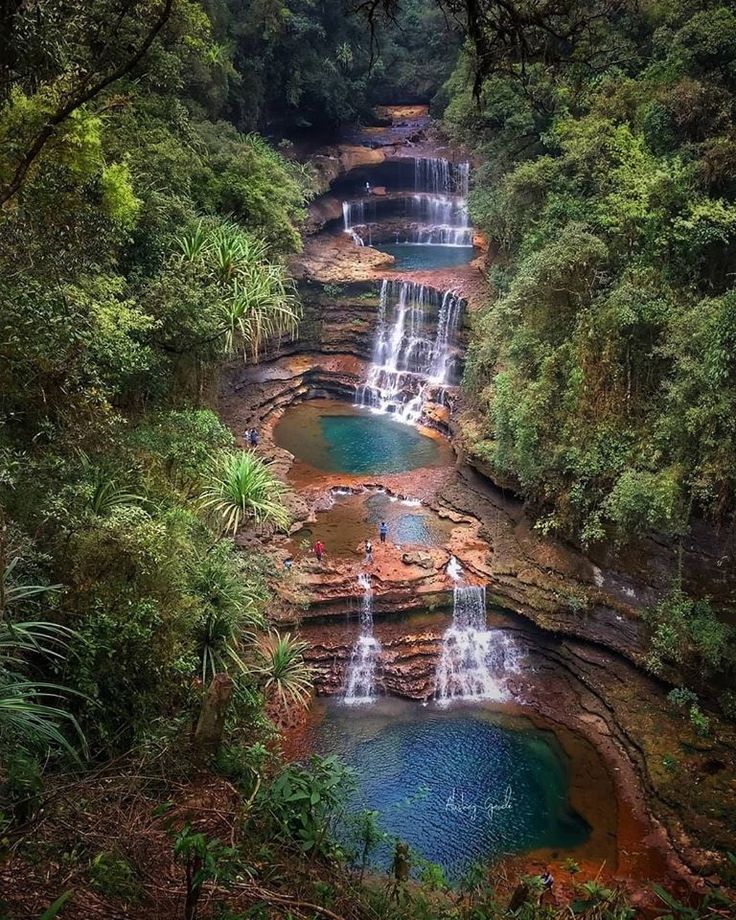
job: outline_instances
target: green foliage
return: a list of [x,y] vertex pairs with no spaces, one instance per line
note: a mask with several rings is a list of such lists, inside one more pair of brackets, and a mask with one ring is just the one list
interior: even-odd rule
[[304,659],[304,653],[307,649],[307,644],[295,638],[289,633],[283,634],[273,631],[260,640],[257,649],[259,661],[257,671],[261,677],[266,696],[277,700],[282,706],[295,705],[304,705],[312,689],[311,672]]
[[[3,556],[5,601],[13,615],[4,619],[0,657],[0,760],[12,744],[32,751],[79,746],[77,719],[98,753],[128,749],[159,719],[174,722],[196,706],[196,682],[225,667],[238,677],[238,712],[259,724],[255,676],[245,668],[267,597],[260,562],[243,556],[198,514],[197,500],[212,484],[212,458],[228,457],[235,439],[203,402],[215,389],[219,364],[233,352],[251,357],[294,330],[299,311],[282,259],[301,245],[299,229],[313,182],[310,174],[259,138],[219,121],[224,82],[235,78],[230,50],[212,41],[214,25],[196,0],[176,0],[171,16],[132,70],[75,108],[40,149],[0,222],[0,550],[6,533],[12,550]],[[63,2],[54,16],[43,6],[32,16],[22,5],[8,14],[9,84],[0,88],[0,192],[11,179],[34,135],[79,86],[80,74],[108,74],[136,48],[164,7],[158,2],[130,4]],[[240,479],[236,516],[285,523],[278,483],[252,458],[249,480]],[[50,612],[33,609],[46,599]]]
[[[8,564],[0,555],[2,596],[5,618],[0,621],[0,744],[16,751],[25,752],[35,750],[41,753],[60,747],[73,757],[78,756],[64,729],[71,729],[76,741],[84,745],[84,738],[72,713],[65,705],[73,692],[63,686],[43,680],[32,680],[27,675],[27,659],[32,656],[60,664],[67,658],[69,642],[76,636],[69,628],[52,622],[13,619],[25,610],[32,609],[39,597],[46,598],[58,590],[59,585],[28,584],[16,578],[19,557],[15,556]],[[22,765],[31,762],[22,757],[17,764]]]
[[213,460],[210,481],[201,494],[202,507],[216,517],[225,533],[235,535],[246,522],[269,525],[285,529],[289,522],[289,515],[282,502],[286,487],[273,475],[264,462],[251,452],[235,452]]
[[[725,621],[707,599],[694,600],[683,593],[679,587],[675,587],[658,605],[645,611],[645,618],[652,632],[648,664],[653,673],[661,673],[666,665],[673,664],[686,668],[701,678],[718,676],[728,682],[736,672],[736,628]],[[689,691],[674,691],[673,704],[681,704],[680,694]]]
[[686,905],[656,882],[652,887],[656,895],[668,912],[662,916],[662,920],[700,920],[704,917],[713,916],[728,916],[734,907],[734,902],[719,891],[708,891],[697,906]]
[[573,41],[559,61],[545,53],[522,72],[500,44],[481,63],[487,74],[477,106],[469,90],[471,62],[463,59],[449,82],[445,124],[454,138],[471,146],[481,160],[470,199],[471,216],[496,247],[498,293],[475,322],[466,371],[467,396],[477,409],[478,419],[465,427],[470,448],[520,489],[542,512],[545,529],[573,536],[588,544],[614,538],[622,543],[652,531],[680,534],[694,513],[727,521],[736,510],[734,307],[730,280],[736,264],[734,159],[725,138],[733,135],[734,52],[731,9],[716,6],[706,14],[688,3],[665,8],[657,5],[600,20],[596,32],[596,79],[582,79],[575,55],[588,53]]
[[185,920],[195,920],[199,900],[206,882],[214,880],[227,881],[234,869],[236,852],[233,848],[224,846],[217,838],[211,838],[200,832],[194,832],[188,824],[175,836],[173,849],[176,860],[183,864],[185,872],[186,896],[184,912]]
[[346,823],[351,859],[359,868],[359,877],[362,881],[372,853],[379,844],[387,840],[387,834],[381,830],[379,820],[379,812],[365,809],[355,814],[348,815]]
[[15,822],[22,823],[31,818],[41,806],[43,799],[43,779],[40,765],[37,759],[22,749],[11,750],[4,760],[4,776],[0,788],[0,803],[2,807],[0,814],[0,832]]
[[336,845],[332,835],[335,821],[351,782],[349,773],[335,757],[320,758],[313,756],[307,765],[293,764],[286,766],[261,795],[259,804],[270,833],[283,844],[297,847],[302,852],[308,854],[313,858],[332,855]]
[[39,916],[38,920],[54,920],[60,913],[68,901],[70,901],[73,895],[73,890],[70,889],[63,893]]
[[118,898],[127,903],[134,902],[140,899],[143,890],[140,880],[131,864],[118,851],[99,852],[91,862],[89,872],[92,886],[103,895],[114,898]]
[[674,688],[667,696],[668,701],[676,710],[687,710],[690,723],[697,734],[706,738],[710,733],[710,719],[702,711],[699,705],[698,695],[686,688]]
[[326,0],[317,7],[306,0],[276,0],[272,3],[222,9],[218,24],[218,39],[232,50],[237,79],[228,80],[224,95],[238,123],[252,129],[268,124],[279,131],[292,126],[327,128],[367,117],[373,104],[430,102],[448,76],[462,42],[459,29],[445,17],[439,6],[411,0],[401,4],[392,23],[376,22],[375,42],[362,15],[349,15],[340,0]]

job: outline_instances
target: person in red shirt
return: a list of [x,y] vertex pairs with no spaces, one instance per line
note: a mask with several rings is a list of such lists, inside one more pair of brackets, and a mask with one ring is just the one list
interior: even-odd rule
[[314,545],[314,552],[318,562],[322,562],[325,550],[324,544],[318,540]]

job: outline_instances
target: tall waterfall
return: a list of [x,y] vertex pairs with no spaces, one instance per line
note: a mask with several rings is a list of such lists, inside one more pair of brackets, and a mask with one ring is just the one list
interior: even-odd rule
[[420,419],[428,386],[443,387],[451,382],[455,359],[455,342],[464,303],[453,291],[440,292],[417,283],[383,280],[381,288],[377,331],[375,337],[372,361],[366,382],[357,393],[357,404],[380,411],[393,413],[401,422],[414,423]]
[[518,671],[519,654],[513,640],[506,631],[497,629],[488,630],[486,626],[486,592],[484,586],[455,586],[454,591],[453,623],[444,635],[441,655],[437,670],[435,695],[438,701],[446,704],[454,700],[478,701],[501,700],[506,697],[505,683],[507,675]]
[[380,644],[373,634],[373,598],[370,577],[366,574],[361,574],[358,579],[363,592],[360,619],[360,634],[353,648],[346,676],[345,687],[345,703],[349,705],[368,703],[375,699],[375,673],[381,650]]
[[408,241],[417,244],[456,246],[472,246],[473,232],[468,221],[467,201],[470,165],[466,162],[454,164],[444,158],[429,157],[414,159],[415,193],[413,207],[420,225],[411,230]]

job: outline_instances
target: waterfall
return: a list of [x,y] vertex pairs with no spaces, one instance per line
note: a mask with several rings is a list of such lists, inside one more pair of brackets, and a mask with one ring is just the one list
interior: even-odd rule
[[[401,421],[413,424],[421,418],[427,386],[442,387],[451,383],[455,360],[455,342],[464,303],[453,291],[440,292],[417,283],[384,279],[382,283],[372,361],[366,382],[357,392],[355,401],[358,405],[393,414]],[[436,321],[431,319],[436,312]]]
[[470,166],[469,162],[464,162],[457,165],[456,191],[463,199],[467,199],[469,188],[469,182]]
[[488,630],[486,626],[486,592],[483,586],[458,586],[454,588],[453,623],[444,635],[441,655],[437,670],[435,696],[438,701],[446,704],[454,700],[478,701],[501,700],[506,698],[505,682],[507,674],[517,672],[519,654],[514,642],[506,631],[497,629]]
[[468,222],[467,204],[465,200],[451,195],[438,195],[422,193],[416,193],[406,201],[406,213],[408,220],[417,225],[410,230],[409,241],[415,244],[457,246],[472,246],[473,231]]
[[375,672],[381,651],[380,643],[373,635],[373,597],[369,574],[360,574],[358,581],[363,591],[360,618],[360,634],[353,648],[347,671],[345,685],[345,703],[349,705],[368,703],[375,699]]
[[355,226],[362,226],[366,224],[365,203],[364,199],[355,201],[343,201],[342,206],[344,230],[349,233]]
[[405,241],[417,245],[433,245],[469,247],[473,245],[473,229],[469,224],[467,206],[470,166],[468,162],[453,163],[442,157],[416,157],[414,161],[414,193],[403,197],[401,193],[375,200],[371,197],[342,202],[343,228],[358,245],[358,239],[365,241],[364,236],[355,232],[356,227],[367,228],[370,243],[372,225],[381,220],[381,214],[391,220],[397,216],[389,210],[402,212],[409,225]]
[[467,201],[470,166],[468,162],[452,164],[446,158],[415,158],[414,163],[415,184],[414,209],[418,214],[418,219],[423,225],[413,230],[410,235],[410,242],[422,245],[473,246],[473,232],[468,222]]
[[435,194],[448,193],[451,189],[451,166],[448,159],[436,157],[417,158],[414,161],[415,190],[419,192],[425,191]]
[[465,199],[468,193],[468,182],[470,166],[469,162],[451,163],[448,159],[437,157],[415,157],[414,162],[414,187],[416,192],[428,192],[435,195],[454,193]]

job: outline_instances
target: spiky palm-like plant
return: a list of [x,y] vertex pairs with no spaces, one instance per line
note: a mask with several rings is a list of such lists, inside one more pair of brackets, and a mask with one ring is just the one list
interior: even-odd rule
[[267,253],[264,241],[247,235],[241,228],[234,224],[222,226],[211,235],[209,247],[209,253],[213,272],[219,280],[227,282],[232,281],[239,274],[247,271],[258,264],[265,264]]
[[194,230],[184,236],[175,238],[181,253],[181,260],[186,263],[195,263],[201,260],[207,251],[210,244],[210,236],[200,221]]
[[239,344],[256,361],[265,342],[272,338],[296,333],[300,317],[299,307],[292,285],[287,279],[281,266],[260,264],[251,267],[236,278],[233,285],[233,297],[223,303],[223,316],[226,340],[226,350],[230,353],[234,352]]
[[225,554],[225,545],[220,543],[205,558],[198,560],[194,570],[192,590],[202,603],[201,614],[195,625],[195,634],[199,651],[202,683],[206,686],[216,673],[236,671],[244,674],[247,670],[242,658],[243,643],[253,641],[255,630],[263,627],[263,620],[258,607],[261,593],[258,587],[254,588],[232,564]]
[[311,672],[303,657],[308,644],[295,638],[289,633],[281,634],[273,630],[261,639],[257,646],[259,662],[256,669],[261,678],[264,691],[268,697],[276,698],[281,704],[295,703],[301,705],[305,703],[311,691],[312,685]]
[[[0,623],[0,739],[9,739],[20,746],[41,747],[60,747],[76,757],[76,751],[61,728],[65,725],[71,728],[83,747],[85,742],[82,733],[73,715],[60,705],[73,691],[56,684],[29,680],[17,669],[23,666],[28,655],[59,659],[63,659],[73,631],[61,625],[44,621],[13,622],[4,618]],[[60,589],[59,585],[46,586],[17,583],[11,578],[19,560],[15,557],[4,569],[2,576],[2,611],[4,616],[17,604],[34,600],[40,596]]]
[[225,533],[234,535],[247,520],[259,524],[269,524],[281,529],[289,525],[289,516],[282,500],[286,490],[284,485],[254,453],[239,452],[227,455],[221,460],[215,462],[210,484],[201,494],[201,506],[219,520]]
[[123,487],[118,486],[113,480],[101,476],[97,478],[90,500],[90,506],[93,513],[98,516],[102,517],[106,516],[116,508],[134,505],[143,505],[146,501],[144,497],[130,492]]
[[243,352],[257,358],[265,342],[271,338],[295,334],[301,314],[294,286],[289,280],[282,265],[268,261],[268,250],[264,241],[251,236],[235,223],[224,224],[214,229],[207,229],[201,221],[193,231],[177,239],[181,262],[185,264],[198,265],[217,289],[217,298],[220,304],[222,326],[220,332],[224,339],[226,353],[231,354],[241,347]]

